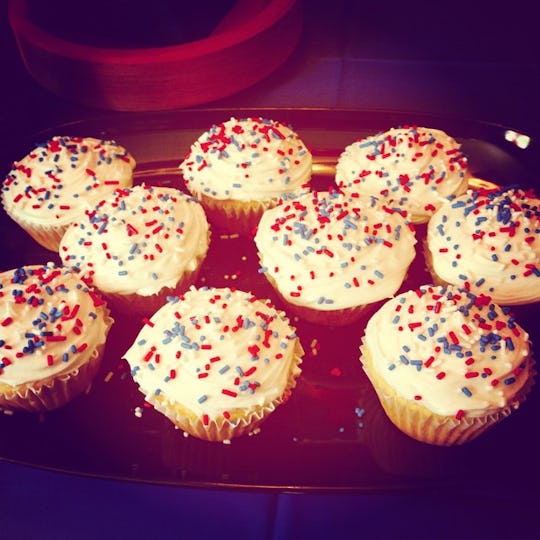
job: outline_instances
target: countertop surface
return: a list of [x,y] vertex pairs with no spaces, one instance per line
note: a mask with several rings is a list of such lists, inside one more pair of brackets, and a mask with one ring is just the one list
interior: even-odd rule
[[[505,125],[532,137],[531,150],[538,152],[540,125],[537,99],[540,94],[540,73],[536,51],[537,31],[532,9],[522,5],[519,12],[506,8],[471,6],[458,2],[448,10],[389,4],[339,0],[304,3],[304,26],[301,41],[291,57],[276,72],[247,90],[201,107],[235,108],[252,107],[302,107],[413,111],[453,115]],[[162,538],[240,538],[266,539],[295,538],[388,538],[398,534],[405,538],[538,538],[538,493],[498,493],[467,489],[418,491],[396,494],[298,494],[182,488],[87,478],[0,461],[0,537],[9,540],[32,538]],[[105,113],[63,100],[38,86],[25,71],[5,17],[0,14],[0,66],[2,70],[4,105],[0,110],[3,129],[0,163],[7,173],[10,162],[20,157],[20,142],[33,133],[52,126]],[[511,464],[509,474],[528,474],[517,463]]]

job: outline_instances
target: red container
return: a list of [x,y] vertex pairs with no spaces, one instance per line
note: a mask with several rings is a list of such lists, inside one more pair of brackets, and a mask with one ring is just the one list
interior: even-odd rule
[[237,0],[232,8],[208,37],[183,44],[149,48],[103,48],[72,42],[50,33],[30,18],[28,0],[9,0],[8,9],[10,23],[26,68],[38,83],[53,93],[86,106],[119,111],[149,111],[166,110],[194,106],[230,95],[248,87],[266,77],[287,59],[294,49],[300,37],[302,25],[301,4],[295,0]]

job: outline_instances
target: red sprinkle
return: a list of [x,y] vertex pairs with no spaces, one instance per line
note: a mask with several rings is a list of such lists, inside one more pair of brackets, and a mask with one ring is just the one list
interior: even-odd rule
[[50,336],[46,336],[46,341],[49,342],[55,342],[64,341],[67,339],[66,336],[60,335],[48,335]]

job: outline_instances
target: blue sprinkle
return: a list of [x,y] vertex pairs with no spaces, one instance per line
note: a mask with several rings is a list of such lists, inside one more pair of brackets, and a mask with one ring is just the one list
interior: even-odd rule
[[423,363],[421,360],[412,360],[411,359],[410,364],[415,366],[417,370],[417,371],[421,371],[421,370]]

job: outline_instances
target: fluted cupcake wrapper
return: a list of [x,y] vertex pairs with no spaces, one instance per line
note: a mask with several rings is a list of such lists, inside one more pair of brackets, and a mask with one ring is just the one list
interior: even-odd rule
[[246,411],[239,409],[230,409],[230,418],[226,418],[222,415],[206,421],[198,415],[176,403],[169,401],[162,395],[146,395],[146,400],[158,411],[168,418],[179,429],[195,437],[209,441],[222,442],[251,433],[280,405],[286,402],[290,397],[300,375],[303,352],[301,345],[297,341],[297,348],[294,360],[284,392],[268,404]]
[[105,331],[101,343],[95,344],[93,351],[87,360],[70,371],[41,380],[12,387],[5,385],[0,386],[0,408],[11,410],[20,410],[30,412],[45,412],[59,408],[78,396],[89,391],[102,362],[108,333],[114,322],[110,315],[107,305],[102,305],[103,317],[106,324]]
[[37,382],[17,386],[0,393],[0,408],[11,410],[18,410],[30,412],[44,412],[56,409],[68,403],[76,397],[89,391],[100,368],[104,352],[105,343],[96,346],[90,358],[84,363],[67,373]]
[[16,216],[12,213],[3,205],[6,212],[10,217],[15,222],[28,234],[37,242],[42,246],[49,250],[53,251],[57,253],[59,248],[60,242],[69,225],[69,224],[62,225],[48,224],[35,224]]
[[243,201],[230,199],[224,200],[214,199],[202,193],[197,193],[193,195],[200,201],[204,208],[209,222],[214,225],[227,232],[232,234],[236,233],[245,236],[252,236],[265,210],[274,206],[278,203],[278,199],[269,201]]
[[399,396],[373,368],[371,357],[365,346],[361,346],[361,360],[364,370],[370,381],[387,416],[396,427],[409,436],[422,442],[439,446],[451,446],[464,444],[473,440],[508,416],[522,404],[534,382],[534,372],[530,377],[527,385],[504,407],[494,411],[490,411],[483,415],[473,416],[465,415],[459,419],[453,416],[445,416],[434,413],[425,407],[417,403]]
[[101,296],[105,299],[113,311],[125,314],[144,316],[149,316],[154,313],[167,302],[168,297],[174,296],[178,296],[184,293],[197,281],[199,273],[200,262],[196,270],[184,273],[177,283],[174,287],[164,287],[154,294],[150,295],[124,294],[100,291]]

